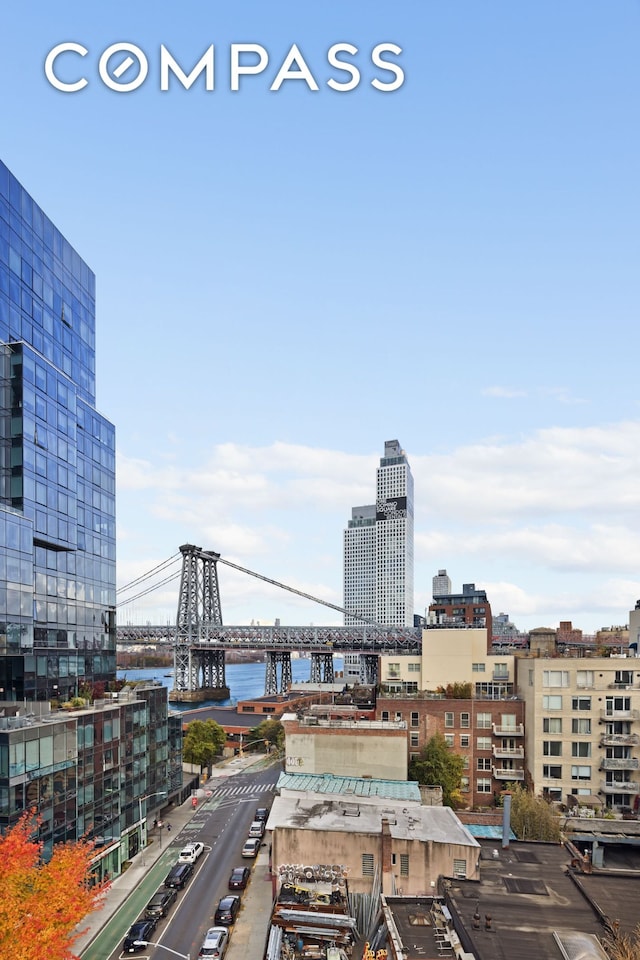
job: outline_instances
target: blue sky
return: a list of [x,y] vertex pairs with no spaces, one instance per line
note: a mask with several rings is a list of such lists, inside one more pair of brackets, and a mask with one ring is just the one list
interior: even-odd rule
[[[191,542],[336,604],[342,600],[342,533],[353,505],[371,501],[384,440],[398,438],[409,455],[416,483],[416,611],[428,605],[432,574],[446,566],[456,586],[473,581],[523,629],[570,619],[587,632],[625,620],[640,594],[638,337],[640,4],[633,2],[466,0],[296,3],[225,0],[94,4],[35,0],[5,11],[0,39],[1,156],[98,275],[98,406],[117,426],[119,583],[125,584]],[[220,573],[224,622],[335,623],[335,614],[223,569]],[[137,45],[148,57],[149,75],[133,93],[112,92],[97,76],[100,54],[119,40]],[[160,88],[160,44],[189,71],[211,43],[215,44],[216,90]],[[338,41],[355,44],[362,82],[348,94],[331,90],[327,50]],[[398,44],[405,82],[393,93],[374,90],[371,49],[383,41]],[[255,42],[268,50],[269,67],[230,91],[230,45]],[[58,60],[60,76],[90,81],[81,93],[61,93],[46,81],[43,66],[48,51],[65,40],[83,44],[89,53]],[[176,584],[121,609],[121,619],[166,621],[176,617]],[[286,80],[277,92],[268,89],[293,42],[297,44],[320,88],[313,93],[303,80]]]

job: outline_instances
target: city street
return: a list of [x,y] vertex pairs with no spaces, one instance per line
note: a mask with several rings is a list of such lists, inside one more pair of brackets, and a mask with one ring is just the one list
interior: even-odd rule
[[184,890],[180,892],[166,919],[160,921],[153,935],[154,946],[136,953],[138,958],[182,955],[196,958],[207,928],[214,925],[214,913],[220,898],[228,894],[228,878],[234,866],[254,864],[240,856],[256,806],[270,806],[273,790],[280,771],[280,764],[226,776],[218,771],[206,786],[212,795],[206,798],[178,832],[155,831],[158,843],[162,837],[163,852],[155,851],[152,863],[148,847],[145,855],[150,864],[139,881],[103,928],[81,954],[83,960],[116,960],[123,955],[122,944],[131,924],[140,917],[146,905],[163,881],[185,843],[199,839],[205,846],[205,852],[196,864],[194,874]]

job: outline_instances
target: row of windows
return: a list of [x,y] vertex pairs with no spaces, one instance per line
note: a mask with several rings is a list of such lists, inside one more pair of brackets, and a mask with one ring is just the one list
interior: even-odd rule
[[[589,765],[571,765],[571,780],[590,780],[592,776],[592,767]],[[562,765],[545,765],[543,767],[543,778],[548,779],[563,779]]]
[[[592,743],[588,741],[586,742],[571,742],[571,755],[574,757],[591,757]],[[563,741],[543,741],[543,756],[562,756]]]
[[[571,733],[581,735],[590,735],[592,731],[592,723],[591,718],[571,718]],[[543,724],[543,733],[561,734],[563,730],[563,722],[562,718],[557,717],[544,717],[542,722]]]
[[[556,687],[569,687],[571,671],[566,670],[543,670],[543,687],[551,688]],[[581,687],[586,689],[595,687],[595,672],[592,670],[576,670],[576,686]],[[616,684],[627,685],[632,684],[634,675],[633,671],[627,670],[617,670],[614,675]],[[533,675],[534,673],[532,669],[529,673],[529,680],[531,686],[534,682]],[[601,673],[598,677],[602,677]],[[607,680],[609,675],[608,671]]]
[[[605,701],[606,710],[608,713],[621,712],[626,712],[631,710],[631,697],[625,696],[606,696]],[[561,710],[563,706],[563,699],[562,695],[542,695],[543,709],[548,710]],[[573,696],[571,699],[571,706],[572,710],[589,711],[592,709],[592,698],[588,696]]]

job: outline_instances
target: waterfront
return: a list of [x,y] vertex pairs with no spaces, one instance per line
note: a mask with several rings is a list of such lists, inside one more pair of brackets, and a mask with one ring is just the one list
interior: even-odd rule
[[[216,706],[234,705],[240,700],[252,699],[264,695],[266,662],[227,664],[225,668],[226,682],[231,694],[229,699],[215,702]],[[158,667],[142,669],[118,669],[117,674],[118,679],[125,679],[133,681],[146,680],[158,680],[169,689],[173,689],[173,673],[167,676],[169,672],[166,668]],[[309,681],[311,661],[306,658],[291,658],[293,682]],[[343,658],[334,657],[334,671],[339,672],[343,671]],[[194,704],[171,704],[171,709],[193,709]]]

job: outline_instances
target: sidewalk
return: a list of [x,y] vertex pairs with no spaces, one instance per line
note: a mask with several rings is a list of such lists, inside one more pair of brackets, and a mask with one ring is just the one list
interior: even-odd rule
[[[142,881],[166,851],[167,843],[162,847],[154,830],[149,827],[149,836],[153,838],[153,842],[135,856],[127,870],[113,881],[104,899],[102,908],[93,912],[86,917],[78,927],[84,932],[73,945],[73,952],[81,958],[123,904],[129,895]],[[202,808],[201,803],[196,809],[192,806],[189,798],[181,806],[172,808],[170,816],[171,834],[164,830],[165,841],[172,841]],[[265,754],[242,758],[234,757],[215,766],[212,772],[211,780],[241,772],[265,759]],[[256,884],[258,875],[268,871],[268,861],[262,868],[261,860],[267,854],[261,853],[257,859],[254,875],[247,892]],[[250,956],[260,958],[267,931],[267,917],[262,935],[262,941],[259,952],[250,952]],[[271,885],[262,881],[269,894],[269,905]],[[230,947],[228,957],[233,960],[233,954]],[[242,925],[239,919],[236,928]]]

